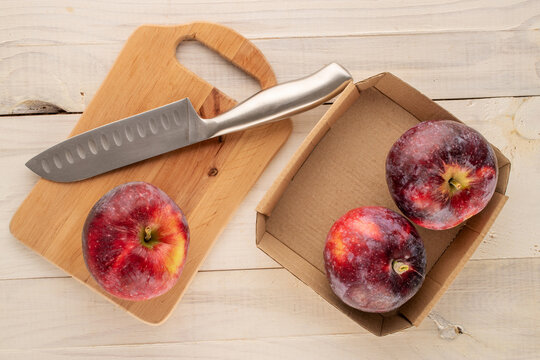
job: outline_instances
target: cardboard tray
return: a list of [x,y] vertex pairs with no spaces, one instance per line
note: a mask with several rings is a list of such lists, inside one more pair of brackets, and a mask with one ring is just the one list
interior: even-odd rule
[[362,312],[346,305],[335,296],[326,279],[322,253],[327,234],[332,224],[348,210],[362,206],[384,206],[399,212],[388,191],[385,179],[385,158],[392,144],[407,130],[421,121],[443,119],[459,120],[425,96],[390,73],[382,73],[359,83],[348,86],[310,133],[257,207],[256,245],[342,312],[372,333],[381,336],[420,324],[447,289],[485,236],[507,199],[505,195],[510,169],[510,161],[495,148],[499,169],[499,178],[493,198],[484,210],[456,228],[443,231],[435,231],[416,227],[425,244],[427,259],[427,275],[422,287],[414,297],[398,309],[390,313],[380,314]]

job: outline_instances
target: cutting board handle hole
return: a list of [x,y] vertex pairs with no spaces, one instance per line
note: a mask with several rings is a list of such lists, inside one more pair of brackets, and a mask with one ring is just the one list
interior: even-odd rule
[[218,53],[196,40],[192,40],[188,38],[181,41],[176,50],[176,58],[182,65],[233,99],[239,102],[247,98],[260,90],[260,85],[255,79],[237,67],[232,64]]

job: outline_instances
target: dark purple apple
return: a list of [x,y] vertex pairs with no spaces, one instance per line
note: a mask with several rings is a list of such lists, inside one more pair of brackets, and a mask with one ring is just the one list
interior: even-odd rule
[[326,275],[335,294],[348,305],[362,311],[379,313],[391,311],[399,307],[412,297],[419,289],[425,276],[426,258],[423,243],[414,227],[407,219],[393,211],[382,207],[361,207],[348,212],[333,224],[327,237],[324,252]]
[[404,215],[417,224],[426,228],[440,230],[454,227],[481,211],[487,205],[495,190],[498,173],[497,160],[493,149],[483,136],[475,130],[456,121],[442,120],[422,122],[405,132],[393,145],[386,159],[386,179],[391,196]]
[[91,210],[84,225],[82,237],[82,246],[85,262],[90,272],[99,285],[109,293],[117,297],[129,300],[146,300],[163,294],[175,284],[183,269],[189,244],[189,231],[186,219],[181,210],[167,194],[151,184],[140,182],[132,182],[115,187],[101,198]]

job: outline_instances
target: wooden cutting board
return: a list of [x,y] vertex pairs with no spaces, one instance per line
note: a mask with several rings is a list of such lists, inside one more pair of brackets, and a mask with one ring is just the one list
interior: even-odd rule
[[[11,232],[23,243],[91,288],[97,291],[136,317],[148,323],[157,324],[165,321],[180,299],[220,233],[229,219],[269,162],[288,137],[292,128],[290,119],[210,140],[181,149],[86,180],[74,183],[57,183],[40,179],[15,214],[10,225]],[[164,190],[186,212],[191,234],[191,241],[186,264],[178,283],[166,294],[147,301],[133,302],[116,298],[104,293],[88,272],[84,262],[81,247],[81,233],[85,219],[94,203],[109,190],[118,185],[130,181],[146,181]],[[113,121],[188,97],[201,116],[208,118],[230,109],[236,102],[180,64],[176,58],[176,48],[181,41],[195,39],[207,46],[259,81],[261,89],[276,85],[275,75],[261,52],[249,41],[231,29],[215,24],[197,22],[180,26],[141,26],[131,35],[106,78],[72,132],[72,136]]]

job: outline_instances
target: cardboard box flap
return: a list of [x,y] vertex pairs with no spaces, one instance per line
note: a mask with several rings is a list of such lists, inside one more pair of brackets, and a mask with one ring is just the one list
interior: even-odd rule
[[428,273],[420,289],[411,300],[401,306],[400,313],[412,323],[413,325],[418,326],[425,317],[426,317],[445,291],[442,284],[433,279],[429,273]]
[[[496,192],[503,194],[505,194],[507,189],[510,173],[511,168],[511,164],[505,156],[504,158],[508,162],[501,167],[499,167],[498,182],[497,181]],[[495,148],[497,151],[499,150]]]
[[266,231],[266,223],[267,215],[264,214],[258,211],[257,210],[256,217],[256,244],[259,244],[264,235]]
[[492,145],[491,145],[496,155],[497,159],[498,167],[499,171],[497,185],[495,190],[503,195],[506,191],[508,183],[511,164],[508,158],[506,158],[498,148]]
[[357,83],[355,85],[359,91],[362,91],[372,87],[376,86],[379,81],[384,77],[385,77],[392,74],[389,74],[391,73],[385,72],[373,76]]
[[492,198],[486,207],[478,214],[474,216],[467,221],[465,226],[476,232],[482,236],[482,238],[485,236],[503,207],[508,198],[508,197],[497,192],[495,192]]
[[392,74],[388,73],[378,81],[375,87],[387,96],[421,121],[436,120],[440,120],[444,119],[460,121],[456,117],[424,95],[420,92]]
[[506,158],[498,148],[492,145],[491,145],[496,155],[499,169],[500,169],[509,165],[510,165],[510,162],[508,158]]
[[381,332],[377,335],[382,336],[397,332],[408,328],[412,325],[410,321],[400,314],[395,315],[397,316],[388,317],[384,317],[382,327]]
[[[452,241],[452,246],[448,247],[435,264],[427,275],[427,277],[436,283],[441,287],[448,285],[453,281],[452,275],[459,266],[466,263],[470,257],[464,258],[465,257],[472,254],[480,243],[479,234],[467,227],[464,227],[460,232],[458,237]],[[414,322],[415,318],[407,316],[410,320]]]

